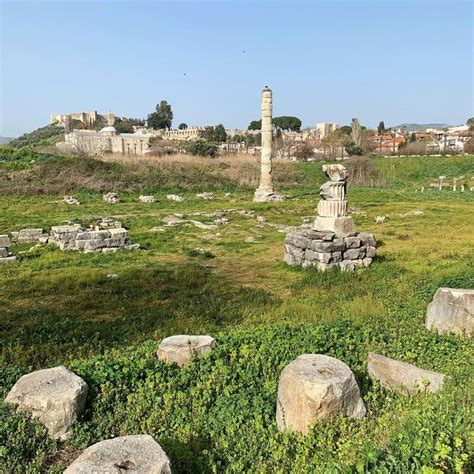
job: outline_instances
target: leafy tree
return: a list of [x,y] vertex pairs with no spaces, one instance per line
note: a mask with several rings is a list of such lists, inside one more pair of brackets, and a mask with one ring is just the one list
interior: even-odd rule
[[185,147],[185,150],[189,153],[193,155],[208,156],[215,156],[217,152],[217,146],[213,144],[203,140],[197,140],[188,143]]
[[384,121],[380,121],[377,129],[379,134],[380,134],[384,133],[386,129],[385,128]]
[[279,117],[275,117],[272,122],[275,126],[283,130],[294,131],[300,131],[302,122],[299,118],[292,116],[283,116]]
[[341,127],[340,128],[339,130],[344,134],[347,135],[351,135],[352,131],[352,127],[348,125],[346,125]]
[[224,126],[220,124],[216,126],[210,126],[206,127],[203,133],[203,137],[206,141],[210,142],[214,142],[221,143],[226,141],[227,135]]
[[416,135],[413,131],[410,136],[410,142],[416,142]]
[[163,100],[158,104],[157,104],[155,112],[148,115],[148,126],[154,129],[160,129],[171,128],[173,116],[171,105],[167,101]]
[[470,117],[465,124],[469,126],[469,129],[470,131],[474,131],[474,117]]
[[186,130],[188,127],[189,126],[185,123],[180,123],[178,127],[179,130]]
[[15,139],[10,141],[8,145],[12,147],[18,148],[29,145],[43,145],[52,144],[47,141],[55,137],[59,138],[58,139],[64,135],[64,128],[56,124],[51,124],[46,126],[45,126],[28,133],[26,133]]
[[351,156],[359,156],[363,155],[363,151],[362,147],[358,146],[353,142],[351,142],[351,143],[345,146],[345,151]]
[[251,121],[248,127],[248,130],[260,130],[261,128],[261,120],[253,120],[255,121]]
[[122,117],[124,118],[116,118],[114,123],[114,127],[115,127],[118,133],[132,133],[134,132],[134,128],[132,127],[137,126],[144,125],[144,119],[130,118]]

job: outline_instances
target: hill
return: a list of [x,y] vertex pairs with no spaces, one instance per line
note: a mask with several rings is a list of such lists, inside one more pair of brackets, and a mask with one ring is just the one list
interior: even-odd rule
[[11,141],[15,139],[12,137],[1,137],[0,135],[0,145],[2,144],[6,144]]
[[402,124],[389,127],[393,129],[405,127],[408,131],[413,131],[422,130],[428,128],[441,129],[445,128],[453,126],[452,125],[441,123],[427,123],[423,124],[413,123],[402,123]]

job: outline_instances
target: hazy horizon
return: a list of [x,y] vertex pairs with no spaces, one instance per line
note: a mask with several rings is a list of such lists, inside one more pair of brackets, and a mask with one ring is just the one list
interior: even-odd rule
[[358,116],[362,124],[375,128],[381,119],[389,126],[405,123],[434,123],[463,124],[472,114],[472,3],[461,1],[427,2],[261,2],[224,1],[220,2],[124,2],[120,1],[84,2],[23,2],[1,1],[2,47],[0,136],[16,136],[49,123],[50,114],[96,110],[100,113],[113,112],[117,115],[145,118],[160,100],[168,100],[174,111],[174,126],[185,121],[189,126],[222,123],[228,128],[244,128],[260,115],[260,91],[265,84],[274,91],[274,115],[297,115],[305,127],[331,121],[349,125],[352,116]]

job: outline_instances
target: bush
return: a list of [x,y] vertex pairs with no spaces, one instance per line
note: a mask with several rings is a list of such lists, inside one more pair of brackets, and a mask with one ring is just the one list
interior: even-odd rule
[[218,149],[216,145],[207,142],[202,140],[197,140],[191,142],[185,146],[186,152],[194,155],[207,156],[211,156],[211,157],[216,155]]
[[51,124],[44,127],[39,128],[31,132],[24,134],[16,139],[9,142],[9,146],[17,148],[23,147],[29,145],[46,145],[51,143],[50,139],[54,137],[59,137],[64,135],[64,128],[55,124]]
[[351,156],[359,156],[363,155],[364,152],[362,147],[356,145],[353,142],[346,146],[345,147],[345,151]]
[[347,162],[346,166],[348,170],[349,174],[348,180],[350,185],[359,186],[366,186],[368,187],[375,186],[378,176],[378,172],[376,167],[370,159],[366,157],[356,157]]

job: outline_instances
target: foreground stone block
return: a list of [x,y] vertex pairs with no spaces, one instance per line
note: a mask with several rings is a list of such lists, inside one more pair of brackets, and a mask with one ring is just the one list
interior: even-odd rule
[[152,195],[140,195],[139,197],[139,201],[143,203],[155,203],[156,200],[154,196]]
[[417,392],[427,392],[432,393],[436,392],[442,388],[444,381],[445,375],[435,372],[419,368],[411,364],[393,359],[374,353],[369,353],[368,358],[368,371],[371,376],[380,382],[382,386],[404,394],[411,394]]
[[8,235],[0,235],[0,248],[7,248],[11,247],[11,241]]
[[6,397],[5,402],[13,404],[21,411],[29,412],[46,427],[50,436],[57,439],[66,439],[67,431],[84,409],[86,399],[88,391],[88,386],[84,380],[62,365],[54,368],[39,370],[20,377]]
[[427,329],[436,329],[440,334],[449,333],[455,333],[461,335],[473,336],[474,328],[474,290],[470,289],[461,289],[439,288],[435,294],[432,301],[427,308],[425,325]]
[[170,462],[166,454],[158,443],[150,435],[130,435],[102,441],[91,446],[84,451],[64,472],[66,474],[88,474],[97,473],[118,474],[126,472],[145,474],[171,474]]
[[163,339],[160,344],[157,351],[157,355],[161,360],[172,362],[182,367],[190,362],[196,355],[208,353],[217,346],[217,342],[212,336],[176,335]]
[[330,356],[315,354],[303,354],[284,368],[279,379],[276,418],[279,431],[294,430],[307,434],[311,425],[318,421],[326,419],[337,413],[354,418],[361,418],[365,416],[366,410],[357,383],[351,370],[346,364],[339,360]]

